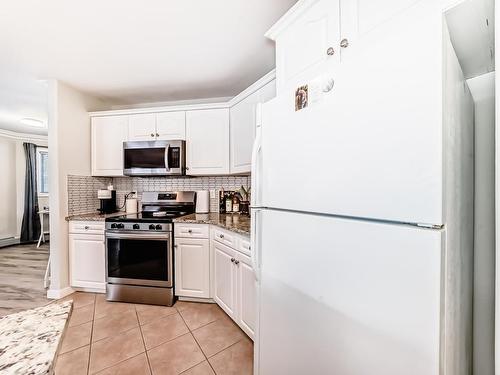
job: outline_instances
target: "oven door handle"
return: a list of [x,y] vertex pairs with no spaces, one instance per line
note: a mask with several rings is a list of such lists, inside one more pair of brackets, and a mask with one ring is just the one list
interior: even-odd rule
[[115,232],[105,231],[106,238],[117,239],[141,240],[170,240],[170,233],[153,234],[155,233],[148,233],[128,232],[130,231],[124,232]]
[[170,144],[167,144],[165,148],[165,154],[164,158],[166,170],[168,171],[170,170],[169,165],[168,159],[170,148]]

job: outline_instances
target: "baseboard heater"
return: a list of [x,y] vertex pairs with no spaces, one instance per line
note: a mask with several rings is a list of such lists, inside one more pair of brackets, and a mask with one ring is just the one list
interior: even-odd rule
[[3,247],[19,244],[21,239],[13,237],[7,237],[9,238],[4,238],[0,239],[0,248]]

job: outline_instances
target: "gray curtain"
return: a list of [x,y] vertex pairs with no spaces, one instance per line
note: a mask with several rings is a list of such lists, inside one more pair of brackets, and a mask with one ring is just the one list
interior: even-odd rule
[[24,206],[24,212],[21,233],[21,242],[30,242],[37,241],[40,235],[41,228],[39,215],[37,187],[36,155],[36,145],[31,143],[23,143],[26,159],[25,193]]

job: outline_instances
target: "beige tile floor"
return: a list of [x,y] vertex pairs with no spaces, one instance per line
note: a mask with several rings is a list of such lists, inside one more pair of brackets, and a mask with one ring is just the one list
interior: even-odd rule
[[151,374],[218,375],[244,375],[253,373],[253,343],[217,305],[186,302],[177,302],[174,307],[167,307],[110,302],[106,301],[104,295],[88,293],[76,293],[63,299],[74,299],[74,309],[57,358],[55,371],[56,375],[100,374],[133,375]]

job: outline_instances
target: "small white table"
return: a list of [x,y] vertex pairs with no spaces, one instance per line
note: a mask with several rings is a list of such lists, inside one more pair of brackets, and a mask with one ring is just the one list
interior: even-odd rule
[[[42,240],[45,244],[45,234],[49,234],[49,231],[45,232],[44,227],[44,215],[49,215],[49,210],[42,210],[38,212],[40,219],[41,231],[37,246],[37,248],[39,248],[41,244]],[[49,283],[50,261],[51,261],[50,256],[50,252],[48,261],[44,278],[44,287],[48,289]]]
[[42,210],[38,212],[40,218],[41,231],[37,246],[38,249],[40,247],[42,240],[44,244],[45,242],[45,234],[49,234],[49,232],[45,232],[44,229],[44,215],[49,215],[49,210]]

